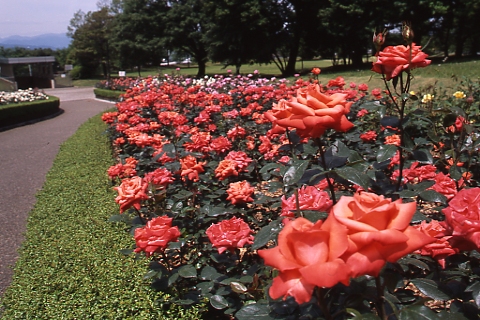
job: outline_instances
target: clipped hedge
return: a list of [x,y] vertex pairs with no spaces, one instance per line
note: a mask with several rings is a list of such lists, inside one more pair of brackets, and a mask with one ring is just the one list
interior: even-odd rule
[[28,219],[26,238],[16,265],[13,282],[4,295],[0,305],[5,309],[1,319],[187,319],[199,319],[196,309],[186,310],[156,303],[162,296],[150,289],[143,277],[147,261],[134,261],[132,256],[123,256],[119,250],[130,246],[132,242],[128,234],[123,231],[125,225],[109,222],[109,217],[118,211],[111,184],[105,171],[112,163],[111,151],[100,115],[88,121],[70,138],[62,145],[52,168],[49,172],[43,189],[37,194],[37,202]]
[[127,93],[123,91],[110,90],[95,88],[94,91],[95,97],[99,99],[107,100],[112,101],[119,101],[119,99],[121,95]]
[[48,100],[39,100],[31,102],[13,103],[5,105],[0,105],[0,128],[28,121],[30,121],[49,116],[53,115],[60,111],[60,102],[59,98],[50,95]]

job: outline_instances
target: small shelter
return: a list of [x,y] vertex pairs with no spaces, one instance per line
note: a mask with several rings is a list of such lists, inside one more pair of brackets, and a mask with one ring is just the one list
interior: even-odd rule
[[[41,56],[39,57],[30,57],[10,58],[0,57],[0,78],[14,83],[15,89],[40,88],[54,88],[55,86],[53,67],[55,60],[55,56]],[[20,75],[15,76],[14,69],[14,65],[21,65],[28,66],[28,71],[24,72]]]

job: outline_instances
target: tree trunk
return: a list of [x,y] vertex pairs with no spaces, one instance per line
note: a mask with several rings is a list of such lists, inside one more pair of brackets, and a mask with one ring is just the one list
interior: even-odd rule
[[198,65],[197,78],[200,78],[205,76],[206,70],[206,61],[202,59],[198,60],[196,61],[198,61]]
[[295,35],[296,39],[294,39],[292,46],[289,53],[289,57],[284,71],[282,75],[284,77],[293,76],[295,73],[295,69],[297,56],[299,51],[299,48],[300,36]]

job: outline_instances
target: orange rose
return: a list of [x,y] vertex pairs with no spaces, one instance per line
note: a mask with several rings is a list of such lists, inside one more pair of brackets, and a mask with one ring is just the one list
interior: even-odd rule
[[123,179],[120,186],[113,188],[118,191],[118,195],[115,200],[120,206],[120,213],[122,213],[126,210],[132,206],[139,210],[141,201],[150,198],[145,192],[148,186],[141,177],[135,176],[137,177]]
[[393,202],[389,199],[372,193],[362,192],[350,197],[344,196],[333,206],[327,221],[332,218],[348,228],[349,246],[348,250],[342,257],[351,268],[353,273],[353,277],[364,275],[378,276],[379,272],[386,262],[395,262],[402,257],[434,241],[434,239],[416,229],[409,224],[416,210],[416,202],[404,203],[400,199]]
[[265,113],[265,117],[273,123],[272,133],[280,133],[284,132],[286,128],[295,128],[301,137],[310,137],[315,138],[319,137],[328,129],[332,129],[345,132],[352,128],[353,124],[344,116],[350,111],[351,102],[346,101],[346,94],[340,93],[335,93],[331,95],[321,93],[318,84],[312,84],[305,88],[298,89],[296,97],[293,97],[290,101],[282,100],[273,106],[271,110]]
[[431,62],[431,60],[427,60],[428,55],[420,50],[421,46],[416,46],[413,42],[410,51],[410,46],[406,47],[402,45],[396,46],[387,46],[384,50],[380,51],[376,62],[373,63],[372,71],[382,74],[385,74],[387,81],[399,75],[404,70],[428,66]]
[[443,221],[431,220],[431,222],[422,221],[420,225],[414,226],[419,230],[432,237],[435,238],[435,242],[426,245],[415,252],[416,253],[426,256],[430,256],[433,258],[444,268],[446,263],[445,258],[448,256],[453,255],[459,252],[459,249],[452,247],[449,241],[453,236],[448,235],[446,228],[446,223]]
[[293,296],[299,304],[310,301],[314,286],[325,287],[331,287],[340,282],[348,286],[350,275],[350,268],[340,257],[345,253],[348,247],[347,229],[334,220],[323,222],[319,219],[315,224],[304,218],[299,218],[287,223],[278,236],[278,246],[271,249],[259,250],[258,254],[265,260],[265,264],[273,267],[281,271],[274,281],[268,292],[274,300],[280,297]]
[[255,189],[246,181],[239,181],[241,182],[230,183],[229,188],[227,191],[228,196],[226,200],[230,200],[233,205],[237,204],[237,203],[241,204],[244,203],[251,202],[254,200],[251,196],[253,193]]
[[219,179],[219,180],[223,180],[231,176],[238,176],[237,163],[235,160],[227,159],[225,159],[221,161],[220,162],[215,170],[215,177]]
[[197,163],[197,159],[190,155],[189,155],[184,158],[180,159],[181,167],[181,175],[183,180],[187,179],[186,178],[186,177],[190,180],[194,181],[198,181],[199,179],[199,173],[204,172],[204,170],[203,165],[207,163],[205,162]]

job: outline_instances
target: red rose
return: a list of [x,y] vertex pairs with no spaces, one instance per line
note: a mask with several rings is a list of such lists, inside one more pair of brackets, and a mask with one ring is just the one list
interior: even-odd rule
[[376,139],[377,135],[375,131],[371,130],[360,135],[360,139],[361,138],[363,142],[374,142]]
[[387,46],[384,50],[380,51],[376,62],[373,63],[372,71],[382,74],[385,74],[387,81],[399,75],[403,70],[412,69],[420,67],[427,67],[432,61],[425,59],[429,56],[420,50],[421,46],[416,46],[413,42],[411,46],[406,47],[402,45],[396,46]]
[[193,181],[198,181],[199,179],[199,173],[204,172],[204,168],[202,167],[207,163],[205,162],[197,163],[197,159],[190,155],[189,155],[184,158],[180,159],[181,167],[181,175],[183,180],[186,180],[186,178]]
[[430,256],[435,259],[445,269],[445,257],[458,253],[460,251],[457,249],[452,247],[449,241],[451,237],[447,233],[445,221],[440,222],[436,220],[432,220],[432,221],[428,223],[424,220],[420,225],[414,226],[419,230],[427,235],[436,239],[435,242],[426,245],[414,252],[426,256]]
[[233,205],[237,204],[237,203],[241,204],[243,203],[252,202],[253,200],[254,199],[250,196],[254,193],[255,188],[251,187],[251,185],[246,181],[239,181],[241,182],[230,183],[229,188],[227,191],[228,196],[226,200],[230,200]]
[[395,262],[402,257],[435,240],[409,225],[416,210],[416,202],[404,203],[400,199],[393,202],[389,199],[372,193],[362,192],[356,194],[352,197],[344,196],[334,205],[327,220],[333,219],[346,226],[349,239],[349,249],[342,257],[352,270],[352,276],[368,275],[377,276],[386,262]]
[[241,151],[230,151],[226,157],[225,156],[225,160],[232,160],[236,162],[236,169],[237,167],[239,172],[246,172],[247,170],[248,165],[253,161],[245,152]]
[[[435,185],[433,185],[430,189],[434,190],[442,194],[449,200],[453,198],[457,193],[457,185],[455,181],[447,174],[447,175],[440,173],[435,176]],[[463,180],[462,178],[460,182],[459,180],[459,185],[463,185]]]
[[226,138],[222,136],[221,136],[212,140],[210,144],[210,149],[218,153],[222,153],[227,151],[231,149],[232,145],[230,141]]
[[145,192],[148,186],[141,177],[135,176],[137,177],[123,179],[120,186],[113,188],[118,191],[118,195],[115,200],[120,206],[120,213],[122,213],[126,210],[133,206],[138,210],[140,209],[140,205],[141,201],[150,198]]
[[155,185],[159,186],[160,185],[167,186],[172,183],[175,179],[173,178],[172,173],[168,170],[164,168],[159,168],[155,170],[146,174],[145,174],[144,178],[146,182],[151,182]]
[[275,299],[292,295],[299,304],[310,301],[314,286],[325,287],[331,287],[340,282],[348,286],[350,275],[350,267],[340,258],[347,250],[348,246],[347,229],[333,220],[324,223],[320,220],[314,223],[304,218],[298,218],[287,223],[278,236],[278,246],[271,249],[259,250],[258,254],[265,260],[265,264],[273,267],[279,270],[279,275],[274,279],[269,291],[270,296]]
[[340,93],[336,93],[329,95],[322,93],[318,85],[312,84],[305,88],[298,89],[297,96],[288,101],[282,100],[272,108],[272,110],[265,113],[265,117],[273,123],[272,133],[283,133],[286,128],[296,128],[298,134],[302,137],[310,137],[315,138],[319,137],[328,129],[332,129],[345,132],[352,128],[353,124],[344,116],[349,112],[352,102],[346,102],[346,94]]
[[452,236],[452,245],[462,250],[478,250],[480,247],[480,188],[472,188],[470,189],[461,189],[450,201],[448,207],[441,211],[445,214],[448,230]]
[[136,243],[136,248],[133,252],[139,252],[144,251],[149,258],[154,252],[160,252],[164,250],[170,242],[176,241],[181,234],[177,226],[173,227],[171,225],[173,219],[166,216],[161,216],[148,221],[146,227],[135,229],[134,236]]
[[[328,211],[333,203],[329,196],[327,192],[320,190],[313,186],[304,186],[298,190],[298,198],[299,206],[300,210]],[[283,195],[281,199],[282,203],[282,211],[281,216],[293,217],[296,215],[293,213],[297,210],[296,201],[296,196],[292,195],[287,199]]]
[[253,232],[245,221],[239,218],[234,217],[228,220],[224,220],[216,224],[212,224],[206,231],[208,237],[213,246],[217,248],[220,254],[227,250],[232,251],[237,248],[242,248],[245,244],[249,244],[253,243],[254,238],[251,234]]
[[315,75],[319,75],[321,73],[321,69],[317,67],[316,67],[312,69],[311,72],[311,73]]

